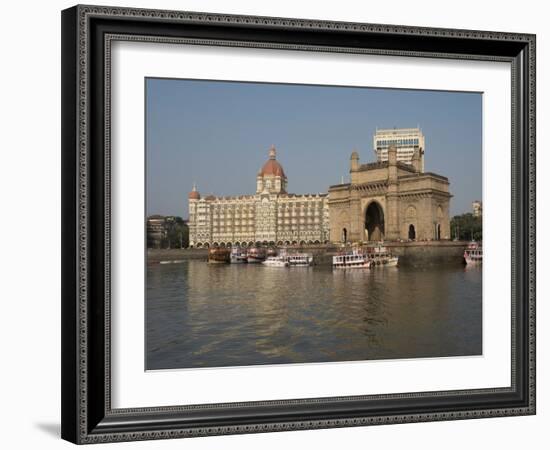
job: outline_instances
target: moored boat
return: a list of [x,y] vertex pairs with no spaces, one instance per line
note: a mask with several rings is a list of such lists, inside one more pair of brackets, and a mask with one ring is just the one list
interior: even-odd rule
[[398,257],[391,254],[391,252],[384,246],[380,244],[376,246],[367,247],[366,254],[372,264],[372,267],[394,267],[398,265]]
[[230,250],[227,248],[218,247],[214,247],[209,249],[208,254],[208,263],[215,264],[222,264],[230,262]]
[[282,256],[268,256],[266,260],[261,263],[264,265],[274,267],[288,267],[289,263],[286,257]]
[[483,257],[482,245],[478,242],[472,241],[465,250],[464,254],[464,258],[467,265],[481,264]]
[[246,263],[247,261],[248,254],[246,248],[235,247],[231,249],[230,262],[233,263]]
[[297,253],[295,254],[291,254],[287,256],[287,260],[288,260],[290,266],[309,266],[313,264],[313,257],[311,254],[307,253]]
[[334,268],[353,269],[363,269],[370,268],[372,263],[364,253],[356,249],[347,252],[343,252],[337,255],[333,256],[332,265]]
[[259,263],[263,262],[266,258],[266,252],[265,248],[259,247],[253,247],[249,249],[248,248],[247,258],[247,262],[250,263]]

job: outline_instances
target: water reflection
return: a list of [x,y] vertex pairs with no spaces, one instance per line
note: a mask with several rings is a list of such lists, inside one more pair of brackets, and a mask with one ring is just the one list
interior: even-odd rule
[[201,261],[188,261],[182,264],[149,266],[147,274],[147,368],[152,369],[361,360],[372,359],[430,357],[481,354],[481,269],[445,268],[416,269],[404,268],[389,268],[373,270],[333,271],[330,267],[288,268],[265,267],[260,265],[209,265]]

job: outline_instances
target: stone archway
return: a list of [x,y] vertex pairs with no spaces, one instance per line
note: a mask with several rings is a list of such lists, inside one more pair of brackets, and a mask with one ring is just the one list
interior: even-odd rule
[[378,202],[374,201],[368,205],[365,211],[365,229],[366,239],[369,241],[379,241],[384,239],[385,228],[384,227],[384,215],[383,210],[381,206]]
[[408,230],[408,239],[411,240],[415,240],[416,238],[416,233],[415,226],[412,224],[410,224]]

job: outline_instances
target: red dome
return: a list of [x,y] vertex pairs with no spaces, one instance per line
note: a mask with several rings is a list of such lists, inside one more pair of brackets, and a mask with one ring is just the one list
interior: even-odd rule
[[269,151],[269,160],[264,164],[259,173],[259,175],[266,176],[264,175],[279,176],[283,178],[287,178],[280,163],[276,159],[276,150],[274,146],[272,146]]
[[286,176],[282,167],[276,160],[271,160],[270,158],[263,166],[261,170],[261,175],[271,175],[275,176],[286,177]]
[[188,197],[189,199],[198,200],[200,199],[200,193],[197,191],[196,186],[194,183],[192,191],[188,194]]

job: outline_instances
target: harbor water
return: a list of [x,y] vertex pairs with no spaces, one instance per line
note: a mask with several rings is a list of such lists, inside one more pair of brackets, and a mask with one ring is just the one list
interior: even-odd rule
[[187,260],[177,264],[152,264],[147,267],[146,308],[146,370],[164,369],[369,360],[480,355],[482,350],[482,266],[416,267],[334,270],[329,266],[279,268],[253,264],[232,264],[210,265],[202,260]]

